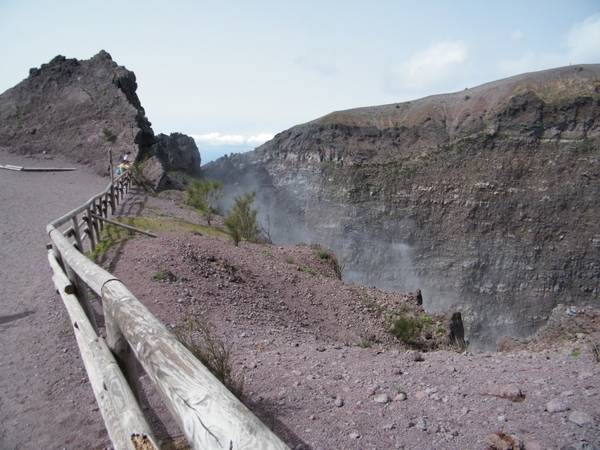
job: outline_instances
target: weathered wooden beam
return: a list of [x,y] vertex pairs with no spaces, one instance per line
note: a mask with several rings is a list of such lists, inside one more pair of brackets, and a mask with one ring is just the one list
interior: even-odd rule
[[111,185],[109,188],[110,201],[111,209],[111,214],[114,215],[116,211],[115,192],[114,184],[111,184]]
[[81,239],[81,235],[79,231],[79,224],[77,219],[77,215],[72,218],[72,227],[74,234],[74,236],[75,244],[78,250],[83,253],[84,252],[83,248],[83,244]]
[[158,449],[153,433],[145,418],[141,409],[122,374],[110,350],[102,338],[97,335],[80,306],[76,296],[65,293],[65,287],[70,283],[52,252],[48,252],[48,259],[53,272],[53,281],[60,294],[69,315],[73,329],[91,385],[109,434],[112,443],[115,450],[125,449],[130,450],[136,450],[135,436],[146,436],[145,443],[148,449]]
[[88,215],[93,226],[93,231],[95,231],[95,235],[97,240],[98,245],[101,241],[101,239],[100,226],[98,221],[94,219],[95,213],[94,214],[96,204],[93,202],[88,210]]
[[161,395],[165,404],[194,449],[244,449],[289,450],[287,446],[213,376],[167,329],[155,316],[151,314],[119,280],[75,250],[66,238],[58,231],[51,231],[50,236],[54,245],[77,274],[97,293],[102,297],[103,305],[115,322],[139,361]]
[[77,169],[75,168],[68,168],[46,167],[24,167],[23,166],[22,171],[31,172],[52,172],[56,171],[60,172],[65,171],[74,171]]
[[9,170],[18,171],[22,171],[23,169],[23,167],[11,165],[0,165],[0,168]]
[[115,277],[94,263],[72,246],[71,242],[66,238],[57,230],[52,230],[50,236],[53,246],[60,254],[63,260],[68,262],[68,264],[75,272],[96,294],[101,295],[101,288],[103,283]]
[[72,284],[75,287],[81,306],[93,327],[96,332],[98,331],[98,327],[96,317],[86,285],[72,268],[63,260],[64,271]]
[[135,356],[126,339],[111,315],[105,307],[104,311],[106,335],[106,342],[108,346],[114,354],[123,374],[136,398],[139,403],[141,398],[140,393],[138,380],[137,365]]
[[136,232],[147,235],[151,237],[156,237],[158,236],[154,234],[147,231],[142,230],[138,228],[134,227],[124,224],[93,214],[91,216],[100,221],[106,222],[111,224],[117,226]]
[[97,199],[110,192],[115,190],[117,186],[123,182],[130,180],[130,175],[127,171],[126,173],[122,175],[117,178],[113,182],[109,184],[105,191],[93,197],[84,204],[64,215],[47,226],[46,229],[49,234],[51,228],[58,228],[67,222],[71,220],[73,216],[77,215],[87,210],[91,204]]
[[146,372],[161,395],[165,404],[183,432],[193,449],[240,449],[288,450],[290,449],[250,411],[204,366],[169,332],[165,326],[148,311],[119,280],[112,280],[103,284],[102,297],[105,308],[114,319]]
[[95,248],[96,244],[96,242],[94,234],[93,219],[90,215],[89,209],[83,217],[83,219],[86,223],[86,230],[85,230],[90,240],[90,249],[92,252]]

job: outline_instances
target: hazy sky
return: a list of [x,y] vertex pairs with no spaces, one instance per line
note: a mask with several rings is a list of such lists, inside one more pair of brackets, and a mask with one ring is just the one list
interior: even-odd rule
[[180,132],[196,137],[203,163],[225,153],[244,151],[256,147],[276,133],[337,110],[407,101],[435,94],[453,92],[517,74],[574,64],[600,63],[600,0],[441,0],[437,1],[371,0],[254,0],[227,1],[179,0],[160,1],[148,0],[0,0],[0,94],[27,77],[30,68],[40,66],[60,54],[69,58],[88,59],[105,49],[117,63],[136,73],[139,97],[156,133]]

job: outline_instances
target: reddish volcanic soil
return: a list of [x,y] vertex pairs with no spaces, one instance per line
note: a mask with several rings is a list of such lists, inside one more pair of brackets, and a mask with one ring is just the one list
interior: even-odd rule
[[[295,449],[474,449],[497,448],[556,449],[600,449],[600,365],[593,347],[600,342],[598,313],[590,309],[558,308],[549,326],[527,344],[504,338],[503,352],[474,354],[451,349],[423,352],[410,351],[390,335],[383,311],[417,308],[410,296],[339,282],[330,265],[307,244],[292,247],[242,243],[238,248],[227,238],[165,227],[156,238],[138,235],[121,242],[100,258],[100,264],[109,269],[163,322],[174,328],[191,314],[212,325],[212,335],[231,346],[235,374],[244,378],[243,400],[285,442]],[[105,188],[108,180],[92,175],[85,167],[77,166],[78,171],[61,173],[33,173],[0,171],[2,236],[0,302],[0,449],[101,449],[111,448],[61,300],[54,290],[46,258],[44,226]],[[122,206],[122,214],[204,222],[180,205],[180,192],[151,197],[134,189]],[[181,435],[142,373],[142,390],[149,419],[161,440]],[[56,159],[49,161],[14,156],[0,151],[0,164],[74,166]]]

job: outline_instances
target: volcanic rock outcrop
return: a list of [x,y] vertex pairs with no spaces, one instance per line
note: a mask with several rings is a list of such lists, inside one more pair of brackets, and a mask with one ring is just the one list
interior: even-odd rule
[[340,111],[279,133],[275,138],[252,152],[222,158],[202,167],[204,178],[222,180],[231,194],[256,189],[263,219],[268,221],[270,235],[277,243],[318,242],[331,247],[345,263],[344,280],[405,292],[421,289],[425,308],[436,313],[458,309],[465,323],[465,337],[474,348],[494,348],[499,336],[527,337],[545,323],[556,304],[597,305],[600,275],[600,78],[600,65],[581,65],[521,75],[451,94],[433,96],[410,102]]
[[[167,189],[183,190],[190,180],[190,178],[200,178],[200,173],[201,157],[194,139],[182,133],[171,133],[171,135],[162,134],[156,135],[157,141],[151,148],[151,155],[155,156],[160,165],[160,169],[156,177],[153,181],[156,190],[161,191]],[[150,168],[144,171],[149,174]]]
[[144,162],[144,171],[147,179],[155,182],[153,188],[180,187],[185,180],[178,172],[198,176],[200,156],[193,140],[184,135],[177,133],[157,139],[136,92],[137,86],[135,74],[113,61],[109,53],[101,51],[89,60],[68,59],[60,55],[40,67],[31,69],[28,78],[0,95],[0,146],[11,152],[22,154],[60,154],[76,162],[90,165],[100,175],[109,175],[109,149],[114,165],[129,151],[138,162]]

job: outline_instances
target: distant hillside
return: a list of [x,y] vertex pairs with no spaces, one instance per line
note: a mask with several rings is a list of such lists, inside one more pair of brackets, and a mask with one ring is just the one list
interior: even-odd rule
[[600,65],[581,65],[516,76],[452,94],[433,96],[409,102],[337,112],[282,132],[253,152],[225,157],[203,166],[203,178],[224,180],[230,193],[256,189],[264,218],[276,243],[319,242],[335,249],[341,259],[346,259],[345,280],[405,292],[422,289],[426,308],[437,312],[452,308],[462,310],[471,341],[482,347],[494,347],[496,338],[503,335],[526,336],[544,324],[556,304],[598,304],[600,272]]

